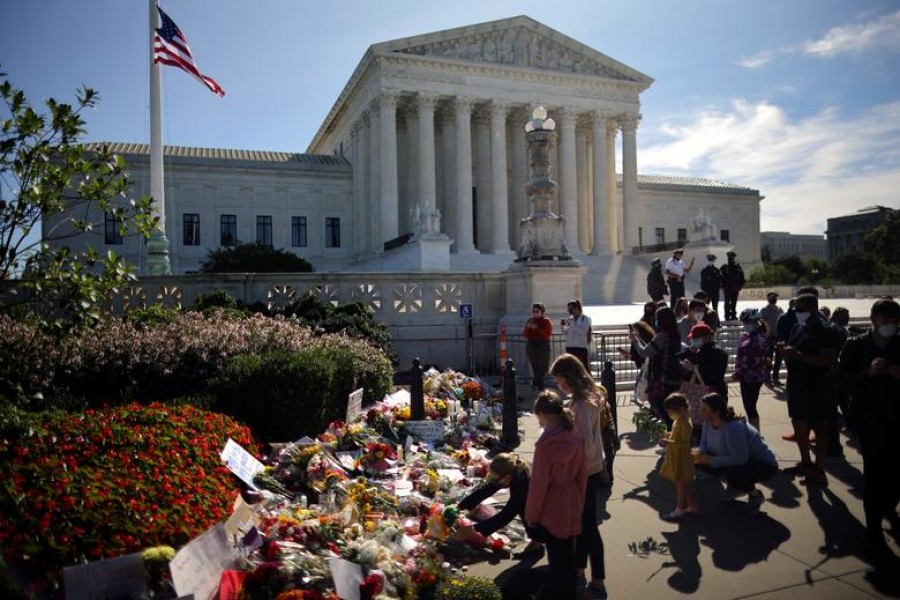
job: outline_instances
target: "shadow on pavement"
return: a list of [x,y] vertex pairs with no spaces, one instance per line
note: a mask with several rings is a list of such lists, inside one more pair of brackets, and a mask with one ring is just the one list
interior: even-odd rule
[[658,440],[651,440],[648,436],[643,433],[631,432],[624,433],[619,436],[627,445],[630,450],[637,451],[643,451],[658,445]]
[[777,474],[770,480],[761,484],[771,491],[768,501],[775,505],[787,508],[795,508],[800,506],[799,498],[802,496],[800,489],[793,483],[794,476],[779,469]]
[[[742,513],[743,502],[723,502],[719,500],[722,487],[716,480],[696,482],[694,487],[700,514],[671,524],[679,526],[677,531],[663,532],[671,560],[662,563],[659,571],[672,568],[677,570],[669,575],[668,583],[671,588],[683,593],[692,593],[698,591],[702,574],[699,558],[701,544],[711,549],[713,562],[717,568],[729,571],[740,571],[749,565],[766,561],[770,555],[792,536],[787,526],[762,512],[755,514]],[[643,503],[663,516],[674,508],[674,486],[654,469],[647,476],[645,484],[623,495],[623,500],[635,500]],[[770,484],[782,498],[791,498],[800,494],[790,481],[779,474]]]
[[545,555],[541,553],[523,559],[518,563],[502,572],[494,578],[495,584],[501,589],[504,600],[529,600],[537,598],[543,586],[549,577],[549,570],[546,565],[539,567],[534,566]]

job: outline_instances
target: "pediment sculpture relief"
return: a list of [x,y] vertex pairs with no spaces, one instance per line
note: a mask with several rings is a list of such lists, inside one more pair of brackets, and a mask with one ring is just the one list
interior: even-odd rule
[[524,28],[513,28],[503,31],[490,32],[456,39],[423,44],[396,50],[400,53],[431,56],[541,68],[551,70],[592,75],[621,80],[631,80],[626,75],[603,64],[599,61],[572,49],[550,38]]

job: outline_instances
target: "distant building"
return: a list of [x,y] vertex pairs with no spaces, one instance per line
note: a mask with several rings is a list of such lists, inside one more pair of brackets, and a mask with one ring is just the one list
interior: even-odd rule
[[882,224],[895,209],[882,206],[874,206],[860,210],[856,213],[827,219],[827,254],[829,260],[833,260],[843,254],[861,250],[864,236],[872,229]]
[[771,231],[769,232],[761,232],[761,248],[769,248],[770,258],[775,259],[796,256],[803,258],[827,258],[826,239],[823,235],[803,235],[786,232]]

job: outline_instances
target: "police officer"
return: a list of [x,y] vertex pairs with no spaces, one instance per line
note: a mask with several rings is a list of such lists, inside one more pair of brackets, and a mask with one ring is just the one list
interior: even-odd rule
[[727,254],[728,263],[721,267],[722,286],[724,293],[724,311],[726,320],[737,320],[737,315],[736,306],[739,294],[746,281],[742,267],[735,261],[736,253],[730,250]]
[[715,264],[717,257],[713,254],[708,254],[707,257],[708,264],[701,271],[701,289],[706,293],[707,297],[712,305],[713,310],[717,312],[718,306],[720,289],[722,285],[722,275],[719,268]]

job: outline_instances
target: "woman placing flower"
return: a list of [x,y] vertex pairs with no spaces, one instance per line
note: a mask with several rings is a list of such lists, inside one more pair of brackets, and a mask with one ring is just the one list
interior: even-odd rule
[[[506,526],[518,515],[525,523],[525,509],[531,477],[531,470],[528,462],[512,453],[502,453],[494,457],[490,464],[486,483],[476,489],[459,502],[458,507],[461,512],[471,510],[503,488],[509,489],[509,499],[502,509],[493,516],[472,526],[461,526],[453,536],[458,541],[466,541],[476,533],[486,537]],[[522,553],[528,553],[540,550],[543,545],[533,539]],[[531,537],[533,532],[526,522],[526,533]]]

